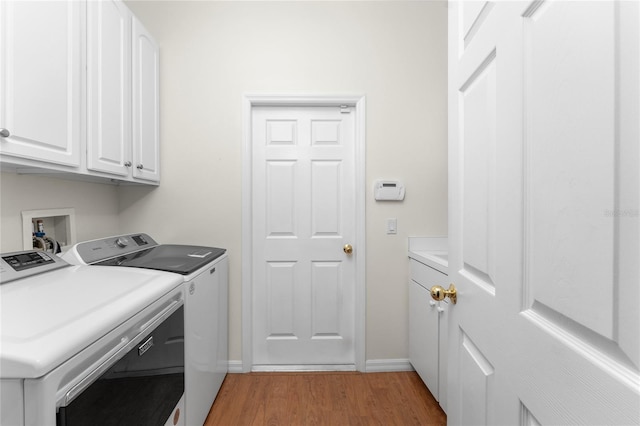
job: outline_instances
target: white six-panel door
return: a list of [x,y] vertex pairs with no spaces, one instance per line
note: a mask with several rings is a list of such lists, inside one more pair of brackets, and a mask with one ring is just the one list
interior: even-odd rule
[[253,180],[253,369],[318,368],[355,368],[354,336],[355,266],[356,247],[351,255],[343,251],[344,244],[355,244],[354,118],[350,108],[330,107],[257,107],[252,109]]
[[453,2],[449,4],[450,129],[450,278],[458,287],[458,303],[450,306],[448,423],[455,424],[574,424],[607,425],[640,424],[640,260],[639,200],[640,196],[640,105],[640,8],[638,2],[594,2],[528,1],[524,2]]

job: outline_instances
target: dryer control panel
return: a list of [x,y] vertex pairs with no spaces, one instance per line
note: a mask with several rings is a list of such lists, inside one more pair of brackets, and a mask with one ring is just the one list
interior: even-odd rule
[[50,271],[64,267],[69,266],[67,262],[52,254],[37,250],[31,250],[27,251],[15,252],[0,255],[0,284],[4,284],[11,281]]

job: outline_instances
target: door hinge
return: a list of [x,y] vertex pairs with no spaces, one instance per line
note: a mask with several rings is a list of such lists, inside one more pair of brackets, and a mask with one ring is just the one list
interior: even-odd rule
[[347,105],[340,105],[340,112],[343,114],[349,114],[351,112],[351,108]]

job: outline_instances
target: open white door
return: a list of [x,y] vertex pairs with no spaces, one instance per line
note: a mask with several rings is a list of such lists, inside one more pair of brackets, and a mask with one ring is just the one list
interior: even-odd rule
[[449,277],[457,288],[458,303],[450,306],[448,422],[453,425],[507,424],[511,425],[562,424],[614,425],[640,424],[640,265],[640,176],[640,66],[640,2],[515,1],[511,2],[449,2],[450,237]]

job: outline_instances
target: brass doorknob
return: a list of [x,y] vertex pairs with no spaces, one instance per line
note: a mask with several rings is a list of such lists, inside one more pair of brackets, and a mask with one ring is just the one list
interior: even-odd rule
[[457,301],[457,293],[454,284],[450,284],[449,289],[445,290],[442,286],[436,285],[431,288],[431,297],[436,300],[441,301],[446,297],[450,297],[449,298],[454,305]]
[[351,254],[353,252],[353,248],[350,244],[346,244],[345,246],[344,244],[343,251],[347,254]]

